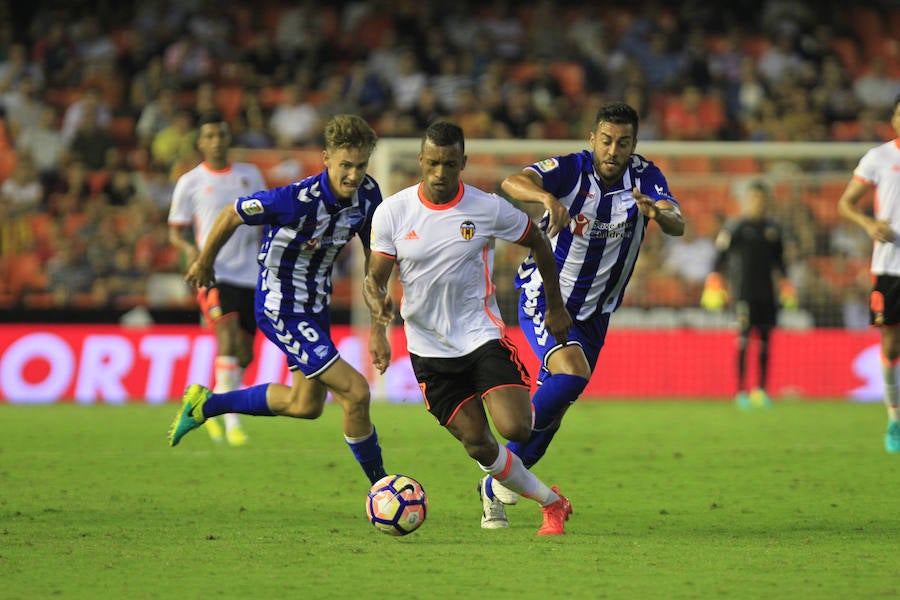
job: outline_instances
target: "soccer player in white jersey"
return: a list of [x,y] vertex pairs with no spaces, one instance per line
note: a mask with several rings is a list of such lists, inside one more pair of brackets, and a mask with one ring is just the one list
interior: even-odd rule
[[[685,224],[676,200],[671,196],[665,178],[658,168],[635,152],[640,117],[632,106],[616,101],[599,107],[589,139],[590,151],[547,158],[505,178],[501,188],[517,201],[541,203],[546,209],[540,224],[549,234],[559,272],[562,295],[574,323],[567,339],[555,340],[544,333],[547,316],[547,288],[544,274],[535,269],[531,255],[522,262],[515,280],[520,289],[519,324],[541,364],[538,389],[532,400],[535,420],[534,429],[529,441],[508,443],[508,448],[520,457],[527,468],[534,466],[546,451],[568,407],[575,402],[589,381],[604,342],[611,313],[620,305],[649,223],[655,220],[665,234],[683,235]],[[514,504],[518,496],[489,476],[480,483],[483,503],[492,502],[494,513],[505,514],[503,503]]]
[[[255,164],[229,161],[228,156],[231,140],[228,123],[217,113],[210,113],[200,118],[197,147],[204,159],[202,163],[179,178],[174,189],[168,218],[170,242],[181,250],[188,264],[194,261],[202,248],[219,213],[224,207],[232,205],[235,198],[250,194],[265,187],[265,180]],[[254,293],[258,272],[257,256],[260,243],[259,231],[247,228],[235,234],[222,248],[215,260],[216,281],[212,286],[198,289],[197,298],[205,323],[213,329],[217,342],[217,354],[214,362],[215,392],[225,392],[240,388],[244,371],[253,359],[253,348],[256,326],[254,315]],[[225,434],[217,419],[208,419],[205,426],[213,441],[222,441],[223,436],[232,447],[246,444],[247,438],[236,413],[225,414]]]
[[[562,535],[572,506],[555,485],[551,489],[525,468],[519,458],[499,444],[491,431],[485,406],[498,432],[505,438],[524,442],[530,435],[532,422],[528,374],[506,334],[496,301],[492,277],[494,245],[497,238],[530,247],[536,266],[546,278],[548,302],[546,326],[551,336],[564,340],[572,322],[562,302],[549,241],[525,213],[498,196],[461,183],[460,175],[466,163],[463,129],[448,121],[438,121],[427,127],[418,158],[423,181],[391,196],[375,211],[372,228],[372,251],[364,291],[373,322],[387,326],[393,319],[393,302],[386,290],[394,265],[398,266],[403,295],[401,309],[411,362],[429,412],[458,440],[483,471],[503,481],[510,488],[542,505],[543,521],[537,535]],[[371,335],[369,347],[374,366],[383,373],[389,364],[391,351],[384,327],[377,335]],[[482,524],[492,529],[508,525],[483,513]]]
[[[255,297],[256,321],[261,332],[284,353],[293,376],[291,387],[275,382],[219,394],[197,384],[189,385],[167,436],[172,447],[186,434],[211,417],[230,412],[261,416],[284,416],[314,420],[322,414],[329,391],[343,410],[343,431],[346,442],[372,484],[385,475],[379,439],[370,418],[370,391],[367,379],[340,356],[330,334],[330,301],[333,265],[341,249],[358,235],[368,258],[371,218],[382,197],[378,184],[365,173],[378,136],[364,120],[354,115],[335,115],[325,127],[324,171],[295,183],[241,197],[220,212],[198,258],[190,266],[184,281],[194,286],[205,286],[215,281],[214,262],[223,245],[244,225],[266,227],[259,255],[260,271]],[[384,325],[373,324],[373,334],[383,333]]]
[[[884,440],[885,448],[889,453],[900,453],[900,418],[897,365],[900,360],[900,94],[895,98],[891,124],[898,137],[871,149],[861,158],[838,202],[840,215],[863,228],[873,241],[873,248],[870,270],[873,277],[873,287],[870,299],[870,311],[871,323],[880,329],[882,369],[885,386],[884,401],[887,407],[888,425]],[[874,190],[874,215],[862,211],[859,203]]]

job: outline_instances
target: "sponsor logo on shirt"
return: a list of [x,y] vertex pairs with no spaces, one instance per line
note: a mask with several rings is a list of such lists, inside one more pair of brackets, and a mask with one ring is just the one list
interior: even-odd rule
[[555,158],[547,158],[535,164],[538,170],[545,173],[553,170],[558,167],[559,163]]
[[241,203],[241,211],[250,216],[260,214],[264,212],[262,204],[258,199],[253,198],[245,200]]
[[466,241],[470,240],[474,237],[476,229],[474,223],[466,219],[460,226],[460,232],[462,236]]

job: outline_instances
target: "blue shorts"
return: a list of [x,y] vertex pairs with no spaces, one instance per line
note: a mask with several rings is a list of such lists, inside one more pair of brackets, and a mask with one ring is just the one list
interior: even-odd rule
[[[546,307],[543,297],[528,299],[523,291],[520,297],[518,313],[520,327],[535,354],[541,361],[541,368],[537,379],[541,383],[549,374],[546,364],[550,354],[561,347],[547,330],[544,323]],[[604,344],[610,318],[610,313],[596,314],[585,321],[574,320],[567,339],[567,344],[578,344],[583,349],[592,373],[596,366],[600,351]]]
[[319,376],[340,358],[338,351],[330,336],[330,318],[328,314],[293,314],[285,316],[258,308],[256,317],[259,330],[285,354],[290,371],[300,370],[309,380]]

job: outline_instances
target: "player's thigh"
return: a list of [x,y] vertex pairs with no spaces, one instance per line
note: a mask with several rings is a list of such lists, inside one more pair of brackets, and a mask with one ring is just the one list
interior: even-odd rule
[[492,446],[496,446],[496,440],[493,436],[482,402],[476,398],[472,398],[459,405],[456,411],[444,427],[465,446],[470,455],[484,457],[485,452],[489,450]]

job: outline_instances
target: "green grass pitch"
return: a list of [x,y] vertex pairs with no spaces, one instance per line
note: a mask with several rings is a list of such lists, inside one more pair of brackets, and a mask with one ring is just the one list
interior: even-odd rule
[[213,445],[203,429],[189,434],[177,448],[168,448],[164,436],[177,405],[0,407],[0,599],[113,599],[437,598],[596,599],[705,598],[867,599],[900,597],[897,563],[900,540],[900,457],[883,451],[884,407],[840,402],[784,402],[767,411],[740,412],[727,402],[580,402],[574,406],[547,457],[535,469],[546,482],[559,484],[575,507],[565,537],[536,538],[541,514],[527,499],[508,509],[510,529],[486,531],[479,528],[480,506],[475,488],[480,472],[455,440],[420,406],[373,405],[372,414],[382,440],[388,470],[417,477],[429,494],[430,510],[425,524],[412,535],[397,539],[375,531],[365,519],[364,502],[368,484],[341,437],[339,407],[329,404],[321,420],[310,422],[279,418],[244,418],[251,444],[239,449]]

